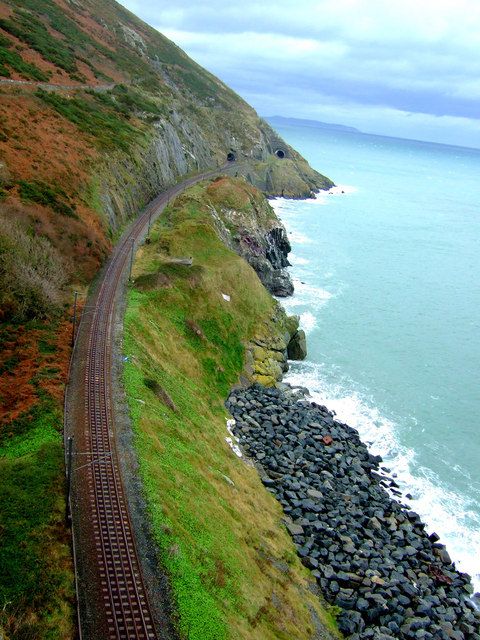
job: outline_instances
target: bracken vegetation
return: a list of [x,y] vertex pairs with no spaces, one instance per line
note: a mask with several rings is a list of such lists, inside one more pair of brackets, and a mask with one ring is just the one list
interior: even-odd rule
[[50,207],[55,212],[71,217],[77,217],[75,210],[75,205],[72,206],[65,201],[70,199],[65,191],[59,186],[52,186],[38,180],[30,182],[20,180],[18,184],[20,198],[25,201],[30,201]]
[[27,79],[41,81],[45,81],[49,79],[49,75],[43,72],[34,65],[29,63],[25,62],[19,53],[11,50],[13,45],[12,41],[0,35],[0,76],[7,77],[11,77],[11,70],[16,71],[24,78]]
[[60,39],[52,37],[43,23],[34,17],[29,13],[22,11],[17,11],[12,20],[0,19],[0,27],[20,40],[26,43],[41,54],[43,58],[51,62],[55,65],[69,72],[73,72],[77,69],[74,55]]
[[35,95],[61,115],[74,124],[83,132],[92,136],[100,147],[113,149],[118,148],[124,151],[128,151],[130,145],[135,139],[139,132],[122,117],[112,103],[106,105],[106,101],[77,98],[68,98],[39,89]]

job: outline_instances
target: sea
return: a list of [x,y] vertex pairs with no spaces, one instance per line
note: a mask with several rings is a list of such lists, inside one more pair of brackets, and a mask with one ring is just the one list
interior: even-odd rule
[[429,532],[437,532],[459,570],[471,574],[476,591],[480,591],[480,150],[344,131],[275,123],[275,129],[318,170],[333,180],[337,186],[309,201],[278,199],[271,202],[286,228],[293,248],[289,257],[296,293],[282,302],[290,314],[298,314],[307,336],[308,355],[306,361],[293,363],[285,381],[309,388],[313,399],[335,411],[338,419],[356,428],[373,454],[380,454],[406,496],[402,501],[421,515]]

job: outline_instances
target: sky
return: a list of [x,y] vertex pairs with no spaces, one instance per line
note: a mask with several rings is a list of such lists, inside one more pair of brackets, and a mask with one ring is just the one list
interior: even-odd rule
[[122,4],[171,39],[199,63],[224,81],[264,116],[276,115],[317,120],[353,126],[366,132],[480,148],[480,0],[244,0],[237,2],[209,0],[194,4],[191,0],[177,0],[173,3],[160,0],[121,0]]

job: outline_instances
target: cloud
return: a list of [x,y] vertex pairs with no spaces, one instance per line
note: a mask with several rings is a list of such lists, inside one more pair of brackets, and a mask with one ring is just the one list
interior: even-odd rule
[[[348,105],[348,115],[363,107],[395,110],[401,113],[416,113],[437,118],[477,118],[480,92],[480,3],[476,0],[282,0],[258,2],[251,0],[230,4],[217,0],[194,4],[186,0],[177,0],[175,8],[158,6],[157,0],[123,0],[124,5],[136,12],[187,51],[194,59],[224,80],[261,111],[266,112],[266,105],[276,104],[278,113],[288,103],[293,110],[289,115],[297,115],[321,106],[323,100],[333,100],[338,105]],[[450,120],[448,126],[461,126],[456,120]]]

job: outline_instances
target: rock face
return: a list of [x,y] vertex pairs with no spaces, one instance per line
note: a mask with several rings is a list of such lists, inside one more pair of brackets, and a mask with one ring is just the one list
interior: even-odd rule
[[236,421],[234,432],[246,454],[255,461],[266,487],[282,504],[285,515],[285,522],[305,566],[311,570],[327,600],[342,609],[338,619],[340,629],[352,640],[368,639],[379,640],[479,640],[480,613],[468,597],[473,591],[469,576],[456,570],[444,546],[439,543],[436,534],[428,536],[419,515],[390,496],[401,496],[394,481],[379,465],[381,458],[370,454],[354,429],[337,421],[327,409],[279,390],[255,386],[246,390],[233,392],[225,404]]
[[216,231],[226,245],[245,259],[253,268],[266,288],[274,295],[284,297],[291,295],[294,289],[290,276],[286,269],[289,264],[287,256],[291,249],[285,229],[269,203],[259,191],[246,183],[243,179],[222,177],[214,181],[207,189],[206,194],[209,198],[208,207],[213,218]]
[[[151,200],[160,192],[173,185],[179,177],[191,172],[196,172],[225,164],[228,149],[234,144],[238,150],[236,154],[237,161],[226,170],[241,177],[268,196],[311,197],[321,189],[329,189],[334,183],[313,170],[301,156],[287,145],[290,155],[296,158],[295,162],[270,156],[272,145],[268,138],[276,136],[267,124],[252,112],[254,119],[254,139],[245,136],[243,140],[233,135],[229,118],[223,118],[224,132],[204,125],[210,121],[198,116],[202,113],[191,110],[187,118],[181,113],[186,106],[174,103],[175,107],[168,115],[151,124],[151,131],[147,145],[144,140],[132,147],[128,155],[117,154],[105,158],[97,167],[99,182],[99,198],[111,228],[115,229],[124,224],[126,220],[137,214],[140,207]],[[267,262],[259,267],[268,286],[278,291],[277,295],[290,295],[293,290],[282,270],[288,263],[286,256],[291,249],[284,228],[280,226],[269,231],[270,236],[262,239],[262,250]],[[274,186],[268,176],[274,171],[278,174]],[[262,169],[268,159],[269,171]],[[248,244],[248,234],[243,240]]]
[[288,254],[291,250],[291,246],[287,237],[284,226],[278,226],[270,230],[264,237],[265,259],[261,260],[250,257],[250,262],[257,272],[264,286],[274,295],[281,297],[286,297],[293,294],[293,285],[289,274],[284,268],[291,265],[287,258]]
[[266,234],[265,239],[267,244],[266,253],[266,257],[275,269],[280,269],[291,265],[287,258],[288,254],[291,250],[291,246],[286,234],[285,229],[282,225],[281,227],[275,227]]
[[244,376],[247,387],[255,381],[267,387],[275,386],[282,379],[283,375],[288,369],[288,351],[292,336],[297,333],[299,320],[298,316],[287,316],[281,306],[277,305],[275,312],[268,322],[258,329],[255,335],[247,346],[245,362]]
[[242,255],[256,271],[260,279],[266,288],[274,295],[281,297],[286,297],[292,295],[294,288],[289,273],[283,268],[275,268],[267,255],[263,255],[263,250],[259,247],[259,253],[250,250],[251,244],[248,251],[243,250]]
[[288,358],[292,360],[302,360],[306,358],[307,353],[306,338],[304,330],[297,330],[292,336],[288,345]]

